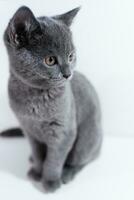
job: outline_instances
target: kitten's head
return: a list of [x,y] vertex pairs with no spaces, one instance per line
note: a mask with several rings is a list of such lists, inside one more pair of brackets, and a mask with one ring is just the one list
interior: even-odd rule
[[45,86],[45,84],[54,85],[58,85],[66,81],[72,74],[75,65],[76,59],[75,49],[72,40],[72,35],[70,29],[70,27],[75,16],[79,10],[79,8],[76,8],[64,14],[51,17],[42,17],[36,18],[30,9],[24,6],[19,8],[10,21],[4,35],[4,39],[8,52],[10,60],[10,69],[13,74],[26,83],[29,84],[40,87],[41,86]]

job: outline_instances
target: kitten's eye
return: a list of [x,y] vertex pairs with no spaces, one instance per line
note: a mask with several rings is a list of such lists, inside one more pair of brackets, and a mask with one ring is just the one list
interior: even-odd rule
[[70,53],[72,54],[69,54],[68,58],[68,62],[70,62],[71,63],[74,59],[74,53]]
[[48,66],[52,66],[55,65],[57,60],[56,61],[56,57],[52,56],[47,56],[46,58],[45,56],[44,63],[47,64]]

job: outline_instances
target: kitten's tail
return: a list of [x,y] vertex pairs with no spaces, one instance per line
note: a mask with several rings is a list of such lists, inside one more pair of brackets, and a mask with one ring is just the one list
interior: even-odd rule
[[21,129],[19,128],[11,128],[13,129],[9,129],[4,131],[0,133],[0,137],[24,137],[24,135]]

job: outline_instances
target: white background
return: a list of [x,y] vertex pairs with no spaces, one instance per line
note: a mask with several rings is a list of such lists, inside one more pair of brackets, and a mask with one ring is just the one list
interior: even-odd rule
[[74,39],[77,50],[78,56],[77,69],[85,74],[92,82],[98,91],[102,107],[104,132],[106,135],[123,136],[134,136],[134,89],[133,91],[134,83],[134,59],[133,55],[134,51],[134,5],[133,0],[82,0],[84,1],[76,0],[55,0],[57,1],[49,0],[37,0],[39,1],[27,0],[22,1],[18,0],[7,1],[9,0],[0,0],[0,130],[14,125],[17,123],[12,113],[9,109],[6,93],[7,88],[8,70],[8,62],[5,48],[3,44],[2,38],[4,30],[9,20],[18,7],[22,5],[27,5],[32,9],[36,16],[45,15],[53,15],[62,13],[82,4],[82,8],[79,14],[76,18],[72,28],[74,35]]
[[8,66],[8,60],[6,51],[2,39],[4,30],[9,20],[18,7],[22,5],[27,5],[32,9],[36,16],[60,14],[82,4],[82,9],[76,18],[72,28],[74,35],[74,39],[78,55],[78,59],[77,68],[88,77],[97,89],[101,102],[103,117],[103,127],[105,136],[101,155],[98,160],[87,166],[79,176],[72,182],[62,189],[58,190],[56,194],[52,194],[48,196],[36,189],[26,177],[26,173],[29,167],[28,159],[30,152],[29,145],[25,139],[0,139],[0,199],[7,200],[22,200],[26,199],[39,200],[49,199],[50,200],[75,200],[88,199],[97,200],[134,200],[134,158],[133,154],[134,150],[134,121],[134,61],[133,57],[134,47],[134,5],[133,0],[55,0],[40,0],[36,1],[32,0],[0,0],[0,131],[6,128],[16,125],[17,121],[9,108],[7,94]]

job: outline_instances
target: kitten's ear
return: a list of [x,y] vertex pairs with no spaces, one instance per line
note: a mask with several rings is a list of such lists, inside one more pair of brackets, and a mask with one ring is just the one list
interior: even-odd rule
[[31,10],[27,7],[23,6],[24,7],[20,7],[16,12],[13,17],[10,21],[7,29],[7,33],[9,37],[9,41],[14,45],[18,47],[23,46],[25,46],[28,42],[29,37],[31,33],[33,33],[34,30],[40,29],[40,27],[39,23],[34,16]]
[[72,23],[74,18],[77,14],[79,11],[81,7],[78,7],[66,13],[59,15],[53,17],[53,18],[61,21],[68,26],[71,26]]

